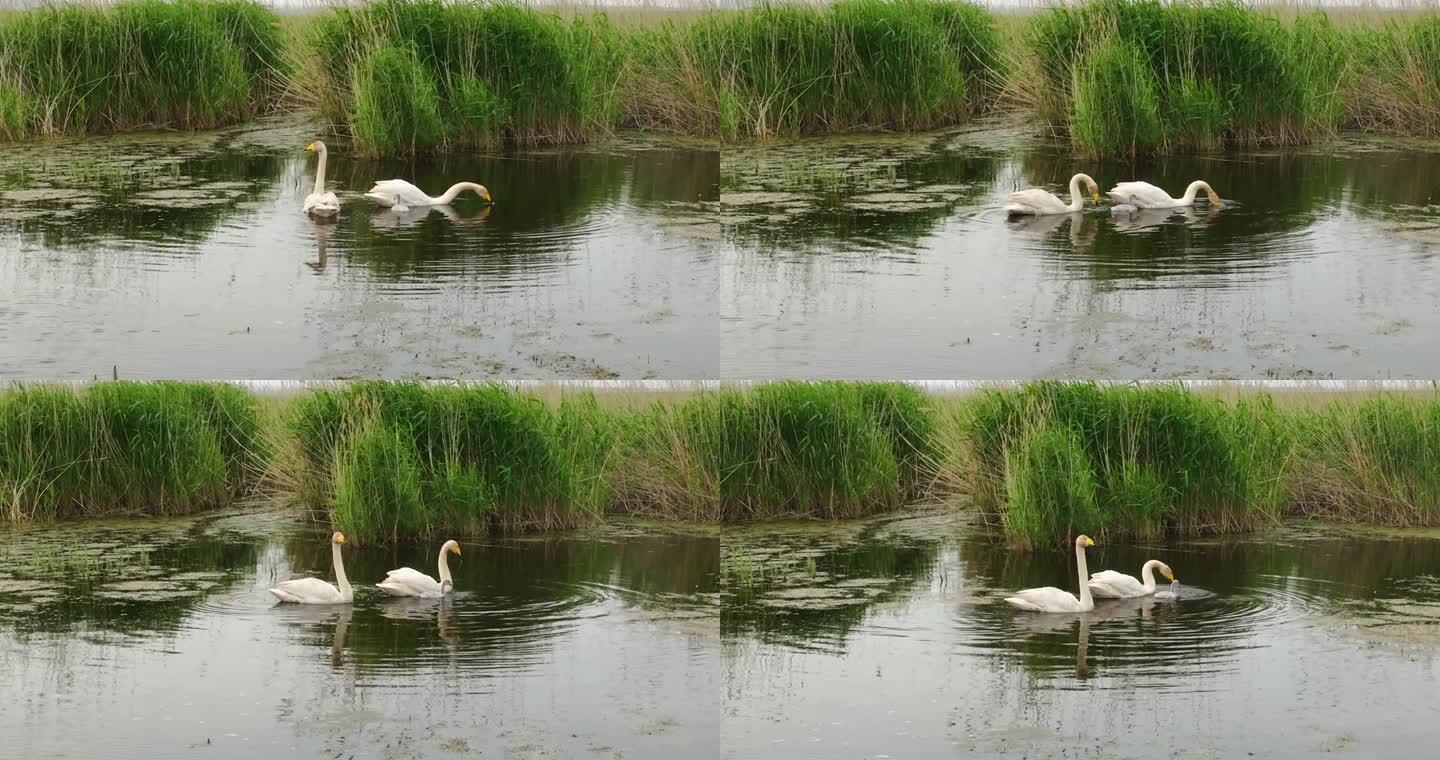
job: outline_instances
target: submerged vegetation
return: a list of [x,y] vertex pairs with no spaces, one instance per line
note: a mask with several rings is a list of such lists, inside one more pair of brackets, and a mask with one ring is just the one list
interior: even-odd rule
[[394,155],[518,143],[567,143],[591,140],[625,127],[737,140],[873,129],[919,130],[953,125],[993,109],[1024,110],[1091,157],[1309,142],[1348,127],[1419,136],[1440,136],[1440,18],[1422,14],[1327,15],[1322,6],[1282,19],[1282,11],[1228,0],[1100,0],[999,17],[977,4],[939,0],[840,0],[832,3],[768,2],[734,9],[660,10],[547,9],[507,0],[452,4],[441,0],[378,0],[285,17],[254,0],[121,0],[113,5],[65,4],[0,14],[0,140],[43,134],[157,127],[200,128],[241,121],[275,107],[314,107],[363,154]]
[[375,381],[308,391],[279,404],[263,404],[245,390],[222,384],[103,382],[81,388],[22,386],[0,393],[0,505],[9,521],[122,513],[174,514],[223,504],[263,486],[294,494],[301,506],[361,542],[450,533],[561,529],[593,524],[609,514],[714,522],[865,517],[923,499],[978,510],[1017,546],[1049,546],[1080,533],[1111,539],[1244,532],[1293,516],[1388,526],[1440,525],[1440,396],[1387,395],[1295,404],[1261,393],[1228,400],[1171,386],[1104,386],[1091,383],[1040,382],[953,399],[933,396],[901,383],[783,382],[703,393],[646,405],[604,403],[590,393],[566,393],[553,400],[499,385],[441,386]]

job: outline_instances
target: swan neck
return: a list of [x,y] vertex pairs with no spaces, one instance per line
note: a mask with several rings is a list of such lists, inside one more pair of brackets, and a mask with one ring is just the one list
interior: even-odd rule
[[1189,185],[1183,199],[1187,204],[1193,202],[1201,188],[1205,186],[1204,181],[1195,181]]
[[1079,598],[1082,611],[1088,611],[1093,609],[1093,602],[1088,583],[1088,573],[1084,547],[1077,545],[1076,550],[1076,561],[1079,580],[1080,592]]
[[1142,566],[1141,577],[1146,594],[1151,593],[1156,589],[1156,583],[1154,575],[1154,568],[1159,564],[1157,560],[1149,560]]
[[348,600],[353,597],[353,591],[351,586],[345,573],[341,552],[340,545],[336,543],[332,543],[332,562],[337,582],[337,586],[341,592],[343,597]]
[[1068,209],[1073,212],[1083,209],[1084,198],[1080,190],[1081,175],[1078,174],[1073,176],[1070,184],[1071,202]]
[[470,186],[470,183],[465,182],[461,182],[453,185],[439,198],[435,200],[437,204],[447,204],[454,200],[458,195]]
[[324,179],[326,170],[327,158],[327,150],[322,145],[318,152],[318,160],[314,193],[317,194],[323,194],[324,190]]
[[438,559],[438,570],[439,580],[442,585],[447,581],[453,582],[451,574],[448,565],[447,551],[445,547],[442,547]]

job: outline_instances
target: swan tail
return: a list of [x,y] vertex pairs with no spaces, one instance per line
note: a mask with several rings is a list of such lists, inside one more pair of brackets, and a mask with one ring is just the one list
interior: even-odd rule
[[366,193],[364,197],[369,198],[378,205],[386,207],[393,207],[396,203],[396,197],[373,187],[371,191]]
[[270,588],[269,592],[283,602],[299,603],[300,602],[299,598],[284,589],[276,588]]
[[409,596],[413,595],[409,590],[399,585],[386,582],[382,582],[374,585],[390,596]]
[[1023,204],[1017,203],[1008,203],[1005,208],[1007,214],[1011,216],[1028,215],[1032,215],[1034,212],[1032,208]]

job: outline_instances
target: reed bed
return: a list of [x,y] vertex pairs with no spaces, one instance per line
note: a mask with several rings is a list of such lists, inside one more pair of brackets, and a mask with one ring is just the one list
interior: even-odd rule
[[279,16],[253,0],[130,0],[112,5],[60,4],[0,15],[0,138],[15,139],[26,136],[148,128],[209,128],[243,121],[271,107],[287,75]]
[[994,77],[999,50],[994,18],[978,5],[930,0],[842,0],[828,4],[766,3],[737,11],[706,14],[679,34],[680,44],[667,46],[684,57],[655,68],[684,72],[684,85],[701,94],[693,98],[714,108],[702,129],[715,129],[726,138],[753,138],[870,129],[927,129],[961,122],[986,107],[995,88]]
[[1334,396],[1314,404],[1262,393],[1204,394],[1175,387],[1040,382],[957,397],[934,396],[900,383],[783,382],[676,397],[599,398],[586,392],[537,395],[498,385],[449,387],[375,381],[313,390],[269,403],[233,386],[212,384],[105,382],[79,388],[20,386],[0,393],[0,507],[9,521],[116,514],[172,514],[222,505],[263,487],[279,492],[361,543],[447,534],[564,529],[596,523],[611,513],[700,522],[859,518],[927,499],[977,511],[1017,547],[1055,546],[1081,532],[1108,540],[1244,532],[1294,517],[1399,527],[1440,526],[1440,394]]
[[619,122],[623,37],[603,13],[578,15],[567,21],[558,15],[509,1],[454,5],[437,0],[380,0],[357,6],[338,6],[312,23],[308,42],[315,65],[317,100],[323,114],[333,122],[347,126],[359,151],[371,154],[406,154],[511,141],[523,143],[573,143],[608,134]]
[[1025,81],[1017,84],[1040,119],[1068,136],[1079,153],[1092,157],[1154,153],[1186,149],[1212,149],[1226,144],[1279,145],[1302,143],[1332,134],[1340,125],[1344,110],[1339,85],[1348,64],[1344,37],[1323,13],[1300,14],[1288,23],[1240,2],[1160,2],[1156,0],[1095,0],[1075,7],[1058,7],[1035,16],[1022,35],[1026,58],[1018,70]]
[[81,389],[22,386],[0,393],[0,507],[10,521],[123,513],[178,514],[221,505],[255,486],[265,454],[260,438],[260,418],[252,395],[229,386],[208,384],[115,382],[94,384]]
[[910,386],[883,383],[789,382],[760,386],[748,392],[726,391],[702,394],[678,404],[657,405],[621,424],[611,488],[617,510],[644,515],[727,522],[789,518],[856,518],[890,510],[925,494],[933,479],[937,445],[930,398]]

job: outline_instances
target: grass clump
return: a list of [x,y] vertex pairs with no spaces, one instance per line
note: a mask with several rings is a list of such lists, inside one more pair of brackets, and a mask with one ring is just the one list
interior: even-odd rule
[[734,521],[796,517],[848,518],[895,508],[923,492],[930,474],[934,442],[933,421],[924,395],[906,386],[876,383],[786,382],[763,385],[748,392],[730,391],[702,394],[678,405],[658,405],[623,425],[613,478],[613,494],[617,509],[640,514],[684,515],[687,519]]
[[713,126],[726,138],[805,134],[864,129],[926,129],[959,122],[985,106],[993,88],[993,65],[998,56],[998,37],[991,14],[976,5],[928,0],[844,0],[824,5],[769,3],[733,12],[707,14],[685,29],[680,46],[692,74],[682,80],[688,88],[704,90],[703,101],[714,104]]
[[1023,68],[1031,79],[1019,88],[1028,93],[1030,104],[1042,119],[1068,133],[1080,153],[1096,157],[1214,147],[1221,144],[1296,144],[1329,135],[1341,125],[1342,109],[1338,83],[1346,66],[1342,35],[1321,13],[1305,15],[1288,24],[1237,2],[1159,2],[1155,0],[1098,0],[1075,7],[1060,7],[1041,13],[1026,28],[1023,44],[1030,59]]
[[1391,21],[1381,26],[1360,26],[1347,33],[1347,49],[1351,51],[1354,61],[1345,82],[1345,124],[1356,128],[1411,136],[1440,137],[1440,17],[1428,15],[1407,23]]
[[1297,514],[1347,522],[1404,527],[1440,524],[1440,402],[1383,396],[1356,404],[1334,404],[1319,410],[1304,410],[1296,414],[1296,455],[1291,473],[1292,509]]
[[81,389],[23,385],[0,395],[0,504],[9,520],[122,513],[174,515],[223,504],[255,484],[264,450],[255,443],[260,420],[251,396],[235,389],[201,384],[117,382],[94,384]]
[[144,127],[207,128],[242,121],[268,108],[276,98],[283,75],[283,39],[276,13],[250,0],[129,0],[112,5],[63,4],[0,15],[0,136],[106,131]]
[[349,126],[359,149],[372,154],[423,152],[450,146],[486,145],[506,140],[528,143],[570,143],[609,133],[618,123],[620,97],[617,82],[622,65],[622,36],[602,13],[570,19],[514,3],[449,4],[435,0],[381,0],[360,6],[339,8],[315,21],[309,37],[309,50],[318,63],[319,107],[330,120]]
[[478,533],[492,527],[511,529],[552,529],[583,525],[603,513],[605,488],[601,476],[609,424],[594,403],[569,399],[554,409],[532,396],[498,386],[428,387],[412,383],[364,382],[339,390],[318,390],[297,399],[288,422],[298,448],[302,499],[330,512],[336,527],[362,541],[422,536],[438,530]]
[[1153,537],[1170,530],[1188,533],[1220,533],[1246,530],[1278,520],[1284,505],[1283,470],[1287,440],[1272,408],[1263,401],[1230,405],[1171,387],[1147,389],[1047,382],[1031,384],[1015,391],[993,391],[965,403],[962,435],[969,460],[967,481],[977,508],[996,517],[1014,542],[1027,546],[1071,537],[1071,530],[1097,535]]

